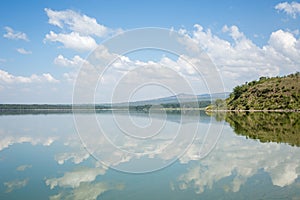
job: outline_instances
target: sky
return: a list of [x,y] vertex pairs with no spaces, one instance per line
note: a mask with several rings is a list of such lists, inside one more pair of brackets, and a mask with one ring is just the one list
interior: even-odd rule
[[[237,85],[257,79],[261,76],[273,76],[284,75],[300,71],[300,41],[299,37],[300,21],[300,2],[294,1],[240,1],[236,0],[226,1],[217,0],[185,1],[181,0],[165,1],[107,1],[85,0],[63,1],[59,0],[39,1],[1,1],[0,10],[0,103],[72,103],[74,82],[82,64],[88,62],[88,57],[96,47],[116,35],[130,30],[148,27],[155,27],[173,30],[189,38],[210,57],[221,77],[224,85],[224,91],[230,91]],[[174,66],[178,73],[182,75],[188,74],[191,80],[197,76],[181,65],[183,57],[166,55],[166,52],[151,52],[143,51],[121,56],[122,70],[132,70],[132,66],[137,68],[146,66],[153,69],[152,74],[160,74],[155,78],[164,79],[164,70],[158,67],[164,65]],[[112,90],[118,83],[115,77],[121,77],[120,70],[116,73],[112,71],[106,78],[107,87],[104,85],[100,92],[99,102],[108,102],[112,94]],[[136,99],[144,99],[167,95],[162,91],[150,87],[136,95]],[[206,93],[208,91],[196,88],[196,93]],[[148,72],[139,76],[150,76]],[[121,63],[115,63],[114,67]]]

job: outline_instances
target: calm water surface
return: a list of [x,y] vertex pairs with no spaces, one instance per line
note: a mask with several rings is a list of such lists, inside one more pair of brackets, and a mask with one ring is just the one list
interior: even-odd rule
[[[277,113],[267,114],[252,114],[220,116],[208,116],[202,113],[200,117],[191,115],[182,122],[179,114],[171,114],[164,116],[155,113],[150,120],[147,114],[139,113],[133,114],[131,118],[139,127],[147,126],[149,122],[162,124],[159,134],[155,135],[148,132],[140,132],[133,135],[126,135],[126,131],[115,125],[115,116],[110,113],[97,113],[96,118],[105,133],[105,140],[91,127],[79,127],[80,137],[77,133],[72,114],[24,115],[0,115],[0,199],[112,199],[300,199],[300,172],[299,123],[300,115],[296,113],[288,114]],[[182,137],[173,145],[178,128],[182,128],[188,141]],[[89,121],[93,114],[83,114],[77,117],[83,121]],[[118,119],[125,121],[123,114],[116,114]],[[183,153],[180,145],[185,145],[189,148]],[[188,133],[197,126],[195,135]],[[136,174],[123,171],[134,171],[141,172]],[[173,146],[170,150],[166,149],[168,145]]]

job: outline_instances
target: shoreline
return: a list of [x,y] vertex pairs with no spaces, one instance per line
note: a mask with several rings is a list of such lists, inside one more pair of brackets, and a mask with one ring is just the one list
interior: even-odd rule
[[[97,111],[104,110],[102,111],[125,110],[134,110],[136,109],[134,108],[0,108],[0,114],[1,112],[14,111],[93,111],[93,110]],[[158,108],[160,109],[153,108],[150,110],[158,110],[173,111],[177,111],[184,110],[182,111],[195,110],[199,110],[209,112],[300,112],[300,109],[281,109],[265,110],[267,109],[261,110],[234,110],[220,109],[216,109],[196,108],[182,108],[178,107],[180,108]],[[137,111],[142,111],[143,109],[141,110],[135,110]],[[146,111],[150,111],[148,110],[143,110]]]
[[204,110],[207,112],[300,112],[300,109],[277,109],[279,110],[275,109],[277,110]]

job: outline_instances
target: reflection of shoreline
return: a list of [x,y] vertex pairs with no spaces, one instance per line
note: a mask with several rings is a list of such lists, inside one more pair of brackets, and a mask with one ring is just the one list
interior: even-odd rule
[[[200,198],[211,197],[221,191],[224,198],[241,199],[241,195],[248,191],[255,191],[254,199],[270,197],[269,199],[275,198],[279,194],[289,196],[298,195],[293,189],[298,187],[299,180],[299,148],[273,143],[267,143],[263,144],[254,140],[247,140],[234,134],[228,123],[224,128],[224,132],[213,151],[206,157],[201,159],[198,152],[201,146],[202,136],[198,135],[195,141],[183,156],[179,158],[180,166],[176,164],[166,173],[159,174],[159,180],[166,179],[178,193],[184,195],[189,193]],[[94,160],[82,145],[79,139],[72,128],[72,116],[68,114],[55,116],[51,115],[43,117],[39,116],[16,116],[10,117],[2,116],[1,128],[8,131],[3,132],[3,136],[11,138],[11,136],[26,139],[26,143],[31,142],[30,146],[25,143],[24,147],[28,148],[28,152],[42,153],[46,156],[46,152],[50,153],[50,159],[54,159],[58,163],[57,174],[49,173],[45,167],[45,173],[40,180],[44,181],[43,185],[51,191],[50,199],[74,199],[78,198],[87,199],[107,198],[106,193],[126,194],[141,188],[150,193],[154,188],[146,188],[153,183],[152,175],[144,178],[140,175],[140,182],[136,182],[137,179],[129,177],[116,178],[110,169],[101,169],[100,162],[94,165]],[[129,143],[125,141],[122,147],[131,147],[138,149],[153,146],[156,150],[160,145],[154,141],[134,147],[135,143]],[[107,112],[98,115],[109,128],[111,118],[106,117],[112,113]],[[115,163],[120,165],[132,163],[140,157],[124,157],[121,163]],[[101,149],[109,158],[113,158],[115,153],[101,144]],[[35,175],[37,169],[34,163],[27,162],[34,167],[27,172]],[[148,117],[148,113],[134,112],[136,117]],[[167,161],[173,154],[161,154],[160,158]],[[262,170],[269,177],[267,182],[260,176]],[[46,143],[49,136],[55,137],[55,143]],[[253,190],[252,180],[261,180]],[[36,151],[43,143],[48,144],[42,147],[45,151]],[[26,191],[31,188],[34,182],[30,181]],[[201,132],[207,129],[208,125],[200,127]],[[171,200],[173,196],[166,192],[166,197]],[[168,192],[167,188],[159,185],[160,189]],[[175,118],[181,115],[175,113],[170,115]],[[214,120],[214,118],[206,116],[205,120]],[[223,123],[214,123],[213,125],[221,126]],[[17,128],[13,130],[14,124],[18,124]],[[93,141],[98,141],[93,137],[89,137]],[[26,148],[22,154],[27,155]],[[136,195],[140,200],[144,197]],[[32,142],[27,138],[36,139]],[[58,145],[64,145],[61,150]],[[170,153],[178,155],[176,151]],[[254,190],[261,187],[263,190]],[[172,128],[167,130],[172,133]],[[189,117],[193,118],[191,112]],[[30,126],[35,128],[30,130]],[[225,187],[220,188],[220,184]]]
[[[134,110],[130,108],[102,108],[98,109],[88,108],[81,108],[83,109],[78,108],[74,109],[70,108],[64,109],[45,109],[41,108],[43,109],[1,109],[0,115],[8,115],[37,114],[68,114],[79,113],[94,113],[94,112],[98,113],[105,112],[120,111],[120,112],[124,111],[128,111],[133,112],[131,111],[142,112],[149,112],[145,110]],[[186,111],[203,111],[206,109],[204,108],[162,108],[158,109],[154,108],[150,110],[159,112],[163,111],[167,112]]]
[[300,112],[228,112],[226,113],[214,113],[215,117],[224,120],[230,124],[236,134],[245,136],[252,139],[257,139],[261,142],[269,142],[286,143],[292,146],[300,146],[300,122],[299,124],[300,116]]
[[206,110],[206,113],[215,113],[222,112],[220,113],[225,112],[225,113],[230,112],[235,113],[246,112],[261,112],[265,113],[272,112],[289,112],[287,113],[292,112],[300,112],[300,109],[292,110],[282,109],[278,109],[276,110]]
[[[183,110],[174,109],[162,110],[154,109],[148,110],[113,109],[74,109],[76,110],[68,109],[42,109],[28,110],[30,109],[23,110],[19,110],[7,110],[3,112],[3,109],[0,113],[0,116],[21,115],[19,116],[26,115],[75,115],[106,114],[128,115],[146,118],[152,117],[158,119],[164,119],[178,123],[183,123],[198,122],[199,118],[201,122],[211,122],[211,116],[207,115],[205,111],[203,110],[181,109]],[[186,119],[182,122],[182,116]]]
[[[195,160],[186,171],[186,172],[177,177],[178,183],[178,188],[181,190],[194,189],[196,193],[200,194],[206,192],[208,189],[212,190],[217,187],[219,182],[224,183],[224,179],[228,181],[224,188],[225,193],[230,192],[234,193],[242,191],[243,193],[243,188],[249,184],[249,180],[259,175],[261,170],[266,173],[269,174],[272,185],[281,187],[287,193],[286,187],[291,187],[294,183],[298,184],[300,171],[299,170],[299,148],[292,147],[287,145],[272,143],[262,143],[251,140],[247,140],[230,133],[232,132],[229,127],[225,127],[225,135],[221,138],[216,147],[207,158],[200,160]],[[255,192],[256,198],[251,199],[274,199],[275,195],[269,194],[271,198],[266,198],[265,190]],[[191,154],[187,154],[185,155],[192,159],[192,151]],[[257,182],[258,185],[265,187],[267,186],[261,183]],[[188,162],[192,160],[187,158]],[[289,192],[291,196],[291,190]],[[239,199],[244,199],[240,197]]]

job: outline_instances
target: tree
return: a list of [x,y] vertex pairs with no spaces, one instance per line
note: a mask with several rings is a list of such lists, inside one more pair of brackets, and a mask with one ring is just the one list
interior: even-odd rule
[[215,103],[215,106],[217,110],[222,109],[226,108],[225,107],[225,101],[221,99],[216,99],[214,105]]
[[240,97],[243,92],[243,87],[241,86],[237,86],[233,89],[234,99],[238,99],[236,98]]

